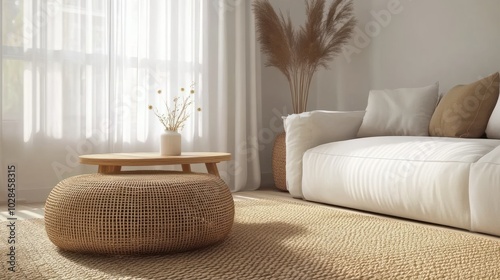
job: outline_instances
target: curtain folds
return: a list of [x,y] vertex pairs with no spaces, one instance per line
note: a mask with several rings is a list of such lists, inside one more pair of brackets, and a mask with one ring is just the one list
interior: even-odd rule
[[[260,94],[260,82],[257,61],[260,61],[259,52],[257,47],[254,20],[251,8],[251,1],[236,1],[214,0],[208,2],[217,9],[206,8],[208,23],[204,25],[213,31],[204,32],[206,36],[217,36],[218,41],[212,41],[208,38],[204,41],[211,42],[206,51],[212,54],[204,74],[214,77],[209,82],[209,92],[217,92],[218,99],[210,102],[210,107],[218,108],[218,112],[210,116],[217,123],[221,124],[220,135],[214,144],[219,149],[228,149],[232,151],[233,161],[224,172],[231,180],[234,190],[256,189],[260,184],[260,174],[258,132],[259,118],[257,101]],[[212,30],[217,25],[217,33]],[[217,71],[213,70],[216,64]]]
[[[1,157],[3,171],[7,164],[16,164],[18,171],[18,196],[27,200],[43,200],[55,184],[62,179],[79,174],[95,172],[96,166],[82,166],[77,162],[80,154],[112,152],[158,151],[162,126],[147,106],[160,104],[162,99],[171,100],[181,94],[179,88],[195,86],[195,102],[189,119],[181,133],[183,137],[183,151],[219,151],[232,153],[232,162],[219,163],[219,171],[233,191],[256,189],[260,183],[257,101],[259,97],[257,51],[250,1],[235,1],[230,4],[223,0],[144,1],[138,0],[86,0],[22,0],[16,1],[2,1],[1,74]],[[204,166],[195,166],[194,171],[204,172]]]

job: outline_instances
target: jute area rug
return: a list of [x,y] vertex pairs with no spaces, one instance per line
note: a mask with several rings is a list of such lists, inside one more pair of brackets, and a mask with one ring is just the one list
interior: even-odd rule
[[46,238],[43,219],[16,221],[16,272],[9,272],[6,260],[7,244],[7,228],[4,222],[0,230],[1,258],[1,279],[500,279],[500,240],[448,229],[431,227],[410,222],[368,215],[278,197],[257,199],[236,197],[236,218],[231,234],[224,242],[210,247],[189,252],[158,256],[117,256],[85,255],[61,251]]

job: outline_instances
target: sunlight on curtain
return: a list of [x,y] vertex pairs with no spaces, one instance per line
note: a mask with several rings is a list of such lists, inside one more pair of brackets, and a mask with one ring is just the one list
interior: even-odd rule
[[[39,185],[53,186],[59,179],[91,170],[78,164],[77,155],[85,153],[143,151],[158,151],[158,140],[162,127],[148,108],[148,104],[157,104],[161,101],[155,93],[160,88],[166,95],[165,100],[170,100],[180,93],[178,88],[187,87],[192,83],[201,84],[201,32],[202,6],[200,0],[167,1],[161,0],[142,1],[138,0],[87,0],[18,0],[1,2],[2,34],[2,105],[1,109],[2,137],[2,159],[18,163],[27,174],[35,169],[34,176],[24,176],[26,188],[35,188]],[[183,131],[185,144],[188,148],[194,137],[198,116],[193,108],[192,116]],[[197,105],[201,106],[202,99],[196,99]]]
[[[196,92],[190,118],[182,131],[183,151],[208,151],[231,152],[233,161],[219,164],[219,171],[232,190],[256,189],[259,185],[260,177],[257,136],[257,90],[255,34],[253,26],[250,1],[200,0],[167,1],[163,0],[10,0],[1,2],[2,47],[0,51],[2,80],[1,97],[1,164],[15,163],[19,166],[22,189],[32,196],[44,197],[57,182],[64,178],[83,173],[95,172],[95,166],[81,166],[77,160],[80,154],[111,152],[157,152],[159,148],[159,135],[163,129],[156,117],[148,108],[150,104],[159,105],[163,98],[155,93],[161,89],[164,101],[182,94],[179,89],[194,84]],[[194,171],[205,172],[204,166],[194,166]]]

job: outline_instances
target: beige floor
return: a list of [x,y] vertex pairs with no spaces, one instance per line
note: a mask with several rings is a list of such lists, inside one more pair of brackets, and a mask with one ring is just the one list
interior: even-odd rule
[[[15,214],[13,217],[17,218],[17,220],[22,220],[38,218],[43,218],[44,212],[44,204],[42,203],[36,203],[34,204],[30,204],[16,205]],[[0,205],[0,221],[7,221],[7,217],[8,218],[13,216],[9,216],[9,213],[6,205]]]
[[[350,209],[339,207],[300,200],[303,203],[318,205],[325,207],[341,209],[350,212],[361,213],[372,216],[382,217],[388,219],[393,219],[409,223],[418,223],[425,226],[443,229],[453,231],[458,231],[463,233],[482,236],[494,240],[500,241],[500,237],[491,236],[486,234],[474,233],[459,229],[444,226],[436,225],[410,220],[366,212]],[[255,199],[276,198],[288,199],[298,201],[290,196],[288,193],[267,188],[263,190],[232,193],[235,200]],[[32,204],[25,204],[16,206],[15,216],[18,220],[22,220],[38,218],[43,218],[44,212],[44,203],[36,203]],[[0,203],[0,222],[6,221],[9,216],[6,205]]]

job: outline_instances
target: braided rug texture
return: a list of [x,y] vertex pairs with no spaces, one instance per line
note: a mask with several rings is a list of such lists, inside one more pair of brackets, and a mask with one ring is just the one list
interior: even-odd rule
[[43,219],[16,221],[16,272],[9,272],[6,254],[8,248],[6,223],[2,223],[0,230],[0,278],[5,279],[500,279],[500,240],[447,229],[427,226],[411,222],[350,212],[345,210],[278,198],[264,199],[246,198],[235,195],[235,221],[231,232],[226,240],[213,246],[181,253],[162,255],[115,256],[111,255],[88,255],[61,251],[49,241],[45,232]]

